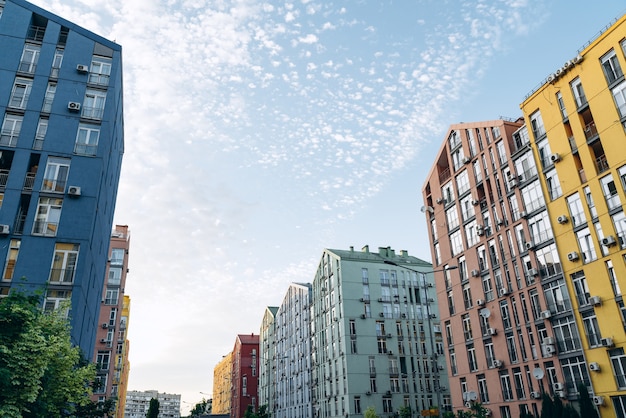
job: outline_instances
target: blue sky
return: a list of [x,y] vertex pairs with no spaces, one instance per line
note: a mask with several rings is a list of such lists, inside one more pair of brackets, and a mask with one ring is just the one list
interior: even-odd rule
[[323,248],[391,246],[430,261],[420,190],[449,124],[520,116],[519,105],[524,96],[611,21],[626,12],[624,0],[606,0],[592,7],[582,0],[429,0],[345,1],[297,0],[286,2],[243,0],[34,0],[39,5],[124,46],[126,148],[115,222],[129,225],[132,234],[131,265],[126,291],[132,298],[130,329],[132,367],[129,389],[181,393],[186,408],[212,391],[213,366],[232,349],[236,333],[258,332],[265,305],[279,305],[290,281],[311,281]]

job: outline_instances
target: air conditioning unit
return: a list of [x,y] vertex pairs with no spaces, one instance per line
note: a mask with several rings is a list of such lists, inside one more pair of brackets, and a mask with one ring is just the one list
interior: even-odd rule
[[108,328],[108,323],[104,323],[100,326],[104,329]]
[[552,315],[551,311],[547,310],[541,312],[541,318],[544,319],[549,319]]
[[614,236],[610,235],[601,239],[601,241],[602,245],[607,246],[612,246],[616,244],[616,240]]
[[508,289],[504,288],[502,288],[499,290],[499,294],[502,298],[502,296],[506,296],[510,293]]
[[433,283],[427,283],[426,287],[431,288],[433,288],[434,287]]
[[552,163],[556,163],[557,162],[561,159],[559,154],[557,153],[555,153],[550,155],[550,160]]
[[589,304],[594,305],[592,306],[597,306],[601,305],[601,297],[597,296],[592,296],[590,297],[589,298]]
[[485,304],[485,300],[483,299],[479,299],[476,301],[476,305],[479,306],[484,306]]
[[366,319],[366,315],[364,314],[362,314],[360,315],[361,319]]
[[383,302],[383,298],[378,298],[378,302]]
[[393,355],[393,352],[392,351],[388,351],[387,354],[389,355]]
[[471,162],[471,158],[469,157],[464,157],[462,161],[465,164],[469,164]]
[[496,223],[498,226],[502,226],[504,224],[504,220],[502,219],[498,219],[496,222]]
[[537,276],[539,273],[537,269],[533,268],[532,268],[528,270],[528,275],[531,276]]
[[80,196],[81,194],[81,187],[77,186],[69,186],[68,189],[68,195],[73,196]]
[[433,331],[436,333],[440,333],[442,332],[441,327],[440,325],[433,325]]
[[591,362],[593,363],[589,363],[589,369],[592,371],[600,372],[600,367],[599,363],[595,362]]
[[544,349],[546,355],[551,355],[555,353],[556,351],[555,346],[551,345],[546,345],[545,344]]
[[437,315],[433,313],[434,314],[430,314],[430,318],[432,319],[436,319],[437,317]]
[[484,227],[480,225],[478,226],[477,227],[477,235],[479,236],[483,236],[484,234]]
[[87,65],[82,64],[78,64],[76,68],[77,72],[84,73],[90,72],[89,71],[89,66]]
[[593,401],[594,405],[599,406],[603,405],[604,403],[604,398],[601,396],[593,396]]
[[555,392],[555,396],[556,396],[563,399],[564,398],[566,398],[566,392],[564,391],[557,391]]
[[526,250],[531,250],[533,247],[534,246],[532,242],[526,242],[525,245]]
[[476,269],[472,270],[471,273],[472,277],[478,277],[480,275],[480,271]]
[[545,337],[543,341],[544,344],[547,345],[551,345],[555,344],[555,340],[554,337]]
[[81,104],[78,102],[69,102],[68,105],[68,109],[71,111],[79,111],[81,107]]
[[439,371],[443,371],[444,370],[444,366],[442,365],[438,365],[438,369]]
[[391,395],[391,391],[387,391],[386,394],[386,395],[390,396],[388,395]]
[[511,188],[511,189],[516,187],[518,183],[519,182],[515,179],[513,179],[509,181],[509,188]]
[[571,252],[567,254],[567,257],[569,261],[577,261],[579,258],[579,254],[576,252]]
[[503,366],[503,362],[500,360],[494,360],[493,362],[493,366],[497,368],[499,368]]
[[609,337],[610,338],[602,338],[601,341],[601,345],[605,347],[613,347],[614,345],[613,339]]
[[553,385],[553,389],[556,391],[561,391],[565,388],[564,387],[563,383],[559,382],[555,382]]
[[407,316],[406,313],[402,313],[401,316],[404,320]]
[[4,224],[0,224],[0,234],[2,235],[6,235],[10,233],[10,229],[9,225]]
[[444,201],[444,199],[442,198],[438,198],[437,200],[436,198],[436,203],[438,204],[442,204]]
[[523,211],[521,211],[520,213],[519,211],[520,218],[526,218],[527,216],[527,212]]
[[364,393],[368,396],[372,395],[371,394],[371,391],[367,391]]
[[541,397],[541,393],[539,392],[531,392],[530,395],[531,399],[540,399]]
[[564,224],[568,222],[568,217],[565,215],[561,215],[557,218],[557,222],[560,224]]
[[388,338],[392,338],[392,334],[391,333],[387,333],[389,334],[386,334],[387,339]]
[[102,343],[107,343],[107,339],[104,339],[104,338],[99,341]]
[[472,405],[471,402],[467,401],[469,402],[465,402],[465,404],[464,404],[466,408],[471,408]]
[[382,312],[380,312],[379,315],[380,317],[384,317],[384,313]]
[[361,302],[365,302],[365,299],[364,298],[360,298],[359,301]]
[[477,206],[480,202],[481,201],[475,199],[471,201],[472,205]]
[[497,329],[493,328],[489,328],[488,330],[488,334],[492,336],[497,335]]
[[491,409],[485,408],[484,409],[484,414],[487,418],[488,417],[492,416],[492,412]]

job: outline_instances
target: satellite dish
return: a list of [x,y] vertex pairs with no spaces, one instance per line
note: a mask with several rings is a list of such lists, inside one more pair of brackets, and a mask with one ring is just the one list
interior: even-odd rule
[[491,314],[490,310],[488,308],[484,308],[479,311],[479,315],[484,318],[489,318]]
[[544,371],[540,368],[535,368],[532,373],[533,373],[533,375],[537,380],[541,380],[544,376]]
[[468,399],[471,401],[476,401],[478,397],[478,395],[476,391],[469,391],[468,394]]

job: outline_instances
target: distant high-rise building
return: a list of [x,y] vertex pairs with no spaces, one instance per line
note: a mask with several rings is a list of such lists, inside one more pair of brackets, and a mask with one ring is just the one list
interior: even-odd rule
[[94,352],[93,359],[97,366],[97,378],[92,399],[102,401],[109,399],[116,399],[116,417],[123,417],[125,396],[128,381],[129,367],[129,347],[127,339],[128,321],[130,310],[130,298],[124,294],[128,269],[130,241],[130,234],[127,226],[117,225],[111,234],[109,258],[107,269],[107,278],[103,287],[100,314],[100,326],[97,336],[96,348]]
[[[433,263],[438,268],[455,265],[457,270],[439,277],[436,284],[445,336],[445,349],[449,368],[453,409],[466,409],[468,402],[479,401],[497,416],[510,417],[526,412],[539,416],[542,392],[566,399],[573,388],[571,371],[565,368],[568,361],[580,365],[582,352],[575,326],[574,316],[539,177],[545,175],[553,179],[552,164],[538,167],[534,160],[527,128],[521,119],[517,121],[500,120],[451,125],[422,191],[425,204],[423,208],[428,224]],[[583,368],[578,381],[588,382],[588,375]],[[567,350],[560,349],[558,344],[569,344]],[[566,329],[570,338],[562,337]],[[557,183],[552,183],[556,194]]]
[[259,339],[260,360],[259,367],[259,405],[265,405],[270,406],[275,394],[273,382],[275,381],[275,355],[274,346],[276,343],[276,337],[275,324],[278,307],[267,307],[264,313],[260,330]]
[[451,408],[444,352],[442,332],[432,274],[445,273],[443,269],[433,271],[431,264],[402,251],[398,254],[388,246],[372,253],[366,245],[361,251],[325,249],[311,285],[292,283],[278,309],[268,308],[263,319],[261,344],[261,382],[259,391],[273,418],[342,418],[348,416],[362,416],[368,407],[373,407],[379,416],[387,417],[410,411],[412,416],[440,414]]
[[548,212],[542,221],[553,224],[554,234],[562,274],[558,287],[541,275],[543,290],[553,296],[547,308],[553,331],[542,339],[550,338],[557,355],[553,361],[563,369],[564,379],[550,382],[572,400],[579,394],[577,384],[584,382],[603,418],[626,417],[626,310],[621,289],[626,287],[626,216],[624,212],[626,201],[626,84],[624,73],[626,66],[626,14],[613,22],[580,49],[561,67],[556,69],[521,104],[530,134],[530,145],[535,159],[539,162],[538,181],[545,195]]
[[46,310],[56,309],[68,301],[72,341],[89,358],[94,351],[96,331],[100,328],[99,313],[124,145],[122,71],[120,46],[23,0],[0,1],[0,42],[2,53],[0,68],[0,223],[0,240],[4,249],[0,254],[0,265],[3,269],[0,281],[0,297],[15,287],[30,291],[45,290],[44,305]]
[[145,418],[149,409],[151,399],[156,399],[159,403],[159,418],[180,418],[180,413],[181,395],[177,394],[160,393],[155,390],[150,390],[146,391],[128,391],[126,397],[124,418]]
[[292,283],[289,287],[281,305],[276,309],[268,308],[265,318],[273,317],[264,334],[263,329],[260,340],[261,352],[261,362],[260,366],[262,379],[259,386],[260,405],[265,405],[275,418],[292,417],[298,417],[307,418],[312,416],[311,379],[311,330],[310,326],[311,284],[304,284]]
[[232,392],[231,388],[232,384],[232,373],[233,361],[232,352],[228,352],[214,368],[212,408],[212,414],[230,414],[231,408],[231,396]]
[[258,394],[259,348],[259,336],[254,334],[239,334],[236,339],[232,354],[231,400],[231,409],[230,413],[232,418],[243,418],[249,405],[255,413],[258,407]]

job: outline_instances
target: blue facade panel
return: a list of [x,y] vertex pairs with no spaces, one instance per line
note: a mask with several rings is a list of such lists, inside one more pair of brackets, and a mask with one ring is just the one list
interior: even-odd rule
[[[13,287],[20,286],[31,290],[44,289],[43,308],[52,309],[65,300],[71,301],[72,341],[81,348],[88,359],[93,353],[118,185],[124,146],[121,47],[76,25],[22,0],[7,0],[0,18],[0,108],[0,194],[2,198],[0,205],[0,295],[4,295]],[[25,48],[39,51],[37,57],[26,59]]]

